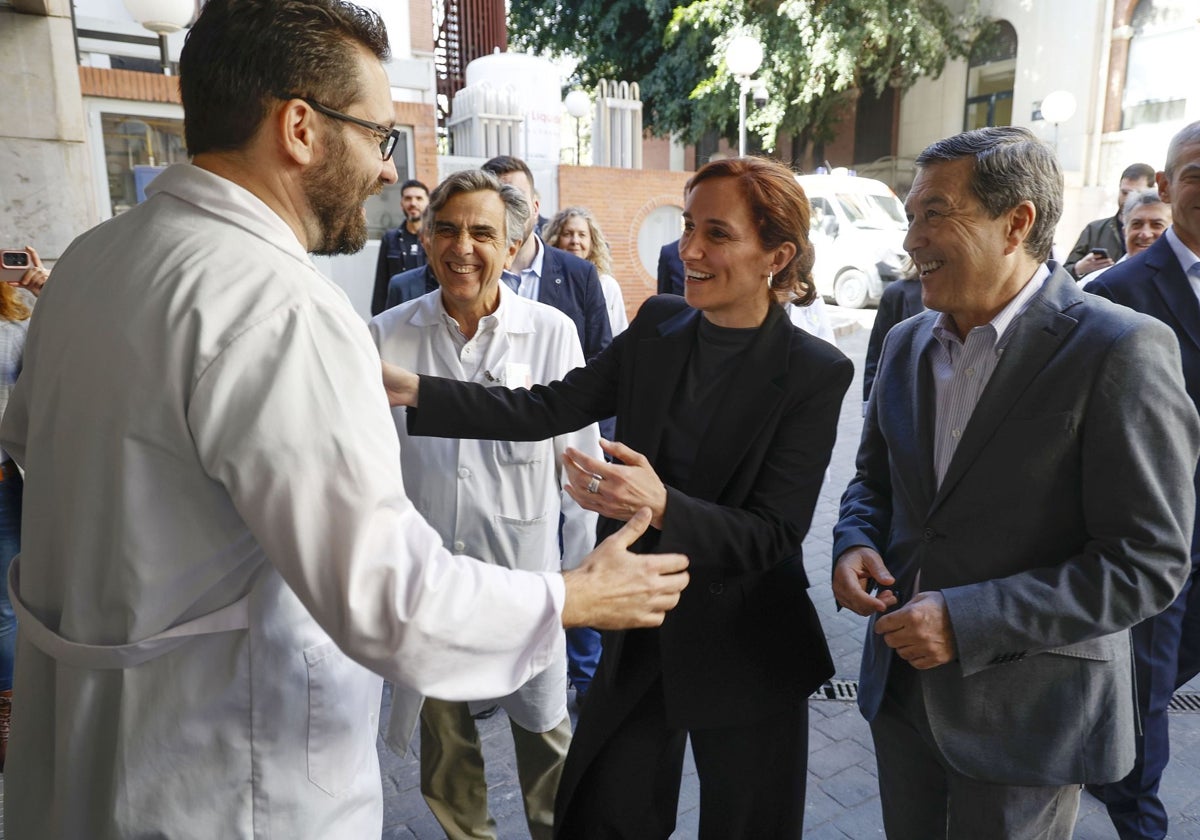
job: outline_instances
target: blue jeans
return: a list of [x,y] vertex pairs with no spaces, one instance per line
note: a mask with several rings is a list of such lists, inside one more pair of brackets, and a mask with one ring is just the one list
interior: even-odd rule
[[13,684],[14,652],[17,628],[16,620],[8,592],[7,578],[11,561],[20,551],[20,536],[23,481],[16,467],[10,460],[3,464],[3,479],[0,483],[0,691],[10,691]]

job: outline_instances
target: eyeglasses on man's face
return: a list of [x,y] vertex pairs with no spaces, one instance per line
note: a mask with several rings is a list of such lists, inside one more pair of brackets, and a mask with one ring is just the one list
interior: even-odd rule
[[372,132],[379,140],[379,147],[382,157],[385,162],[391,158],[401,134],[400,129],[394,127],[390,128],[386,126],[352,116],[327,107],[311,98],[298,95],[284,95],[280,97],[285,100],[298,99],[304,102],[323,115],[360,126]]

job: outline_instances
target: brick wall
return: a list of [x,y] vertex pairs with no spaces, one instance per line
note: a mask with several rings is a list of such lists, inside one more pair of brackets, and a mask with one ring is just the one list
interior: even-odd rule
[[637,170],[590,167],[560,166],[558,172],[559,208],[580,205],[592,210],[612,249],[614,276],[621,285],[627,312],[631,319],[646,298],[656,293],[657,276],[643,268],[637,254],[638,231],[642,222],[651,211],[666,204],[681,207],[683,186],[692,173],[683,171]]
[[439,181],[435,124],[436,118],[434,106],[408,102],[393,102],[396,122],[401,125],[409,126],[413,129],[415,177],[432,189]]
[[419,56],[432,53],[434,46],[433,3],[428,0],[417,0],[409,3],[410,45],[413,52]]
[[181,104],[178,86],[178,78],[138,71],[80,66],[79,71],[82,95],[139,101]]

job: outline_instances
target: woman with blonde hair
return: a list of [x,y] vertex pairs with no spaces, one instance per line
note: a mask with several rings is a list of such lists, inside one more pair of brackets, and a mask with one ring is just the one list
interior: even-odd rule
[[606,303],[613,337],[628,328],[628,321],[620,285],[612,275],[611,250],[593,214],[585,207],[573,206],[560,211],[547,225],[543,231],[545,243],[569,252],[593,263],[597,269]]

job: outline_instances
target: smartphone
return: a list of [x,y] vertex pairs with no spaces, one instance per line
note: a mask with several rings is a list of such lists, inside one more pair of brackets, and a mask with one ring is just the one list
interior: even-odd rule
[[1105,248],[1093,248],[1089,250],[1091,254],[1096,257],[1105,259],[1109,258],[1109,254]]
[[11,283],[19,282],[26,270],[33,265],[30,255],[24,250],[6,249],[0,251],[0,280]]

